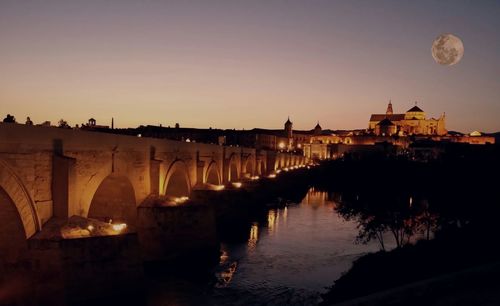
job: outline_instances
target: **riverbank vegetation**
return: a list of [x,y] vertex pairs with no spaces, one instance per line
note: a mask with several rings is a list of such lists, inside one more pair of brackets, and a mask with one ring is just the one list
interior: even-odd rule
[[[500,258],[495,242],[500,231],[497,221],[500,211],[500,190],[497,185],[500,166],[499,146],[487,146],[475,147],[469,146],[447,150],[439,159],[423,162],[414,161],[399,157],[383,157],[356,159],[348,157],[328,163],[317,169],[319,180],[315,182],[318,187],[333,193],[337,205],[334,212],[358,223],[359,233],[356,241],[361,244],[374,239],[379,242],[382,251],[360,257],[353,265],[330,289],[323,297],[325,305],[358,297],[482,264],[494,262]],[[392,250],[387,250],[389,236],[390,244],[396,247]]]

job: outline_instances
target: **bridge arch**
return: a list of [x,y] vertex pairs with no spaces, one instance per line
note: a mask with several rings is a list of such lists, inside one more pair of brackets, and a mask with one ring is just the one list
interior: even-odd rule
[[256,164],[256,171],[257,175],[265,175],[266,173],[266,166],[265,161],[261,159],[262,160],[258,160]]
[[[4,161],[0,160],[0,190],[2,193],[0,204],[0,222],[7,224],[11,222],[10,217],[16,216],[16,219],[21,222],[23,229],[25,239],[30,237],[40,230],[40,225],[34,204],[27,190],[19,178]],[[2,210],[6,209],[11,211],[4,217],[8,219],[3,220]],[[12,214],[12,208],[16,208],[17,214]]]
[[211,161],[207,168],[205,178],[205,182],[209,184],[218,185],[220,185],[222,180],[219,172],[217,163],[215,161]]
[[232,153],[229,159],[228,166],[227,172],[228,170],[228,180],[229,182],[233,182],[238,180],[240,176],[240,171],[239,171],[237,155],[234,153]]
[[242,170],[245,175],[249,176],[253,176],[256,171],[254,171],[256,167],[255,166],[255,156],[252,154],[246,157],[242,163]]
[[132,225],[136,225],[137,213],[137,209],[135,191],[131,182],[126,176],[113,173],[104,178],[96,189],[89,206],[88,217],[106,221],[111,219],[115,222],[123,222]]
[[276,156],[276,159],[274,163],[274,170],[278,170],[282,168],[282,158],[281,154],[280,154]]
[[173,162],[169,167],[164,181],[164,194],[168,196],[179,197],[185,196],[189,196],[191,191],[191,186],[189,177],[188,173],[188,168],[185,162],[179,159]]

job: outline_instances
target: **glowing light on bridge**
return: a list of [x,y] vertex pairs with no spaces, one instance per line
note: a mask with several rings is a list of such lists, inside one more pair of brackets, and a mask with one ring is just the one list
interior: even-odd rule
[[94,230],[94,226],[92,225],[88,225],[87,228],[87,230],[91,232],[92,231]]
[[241,188],[242,187],[242,183],[240,182],[232,182],[232,186],[236,188]]
[[285,143],[284,142],[280,142],[278,145],[278,146],[280,149],[284,149],[285,147]]
[[271,174],[267,177],[272,179],[275,178],[276,178],[276,174]]
[[176,197],[173,199],[176,204],[180,204],[184,203],[189,200],[189,197],[185,196],[181,196],[183,197]]
[[249,178],[252,180],[257,180],[261,178],[258,176],[253,176]]
[[220,191],[225,189],[225,185],[219,185],[207,183],[206,182],[205,187],[208,190]]
[[113,224],[112,226],[113,230],[117,232],[121,232],[125,229],[127,228],[127,224],[123,223],[118,223],[120,224]]

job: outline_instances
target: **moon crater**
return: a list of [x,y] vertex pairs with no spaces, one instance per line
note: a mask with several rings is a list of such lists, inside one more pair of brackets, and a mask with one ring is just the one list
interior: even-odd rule
[[434,40],[431,49],[433,58],[436,62],[440,64],[449,66],[454,65],[460,61],[463,56],[464,52],[464,47],[461,39],[456,36],[452,34],[441,34]]

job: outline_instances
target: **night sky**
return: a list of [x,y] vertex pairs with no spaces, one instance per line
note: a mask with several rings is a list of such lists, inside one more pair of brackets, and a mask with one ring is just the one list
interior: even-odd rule
[[[140,124],[162,124],[166,126],[179,122],[181,126],[248,129],[254,127],[281,128],[288,115],[297,129],[312,129],[318,120],[324,128],[340,129],[367,128],[370,113],[384,113],[389,99],[393,102],[395,112],[404,112],[417,102],[429,117],[437,117],[446,111],[448,130],[474,131],[500,131],[500,1],[224,1],[67,1],[0,1],[0,115],[14,114],[20,123],[29,115],[36,124],[49,119],[54,123],[63,118],[74,126],[95,117],[98,124],[109,124],[113,116],[117,127],[134,127]],[[453,33],[462,39],[466,50],[462,61],[453,66],[443,66],[434,62],[430,52],[432,41],[441,33]]]

